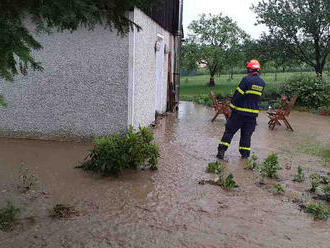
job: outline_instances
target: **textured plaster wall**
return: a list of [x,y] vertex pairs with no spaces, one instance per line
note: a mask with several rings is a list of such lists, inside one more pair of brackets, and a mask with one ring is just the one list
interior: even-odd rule
[[[130,67],[130,74],[133,81],[132,87],[129,92],[132,94],[133,99],[130,100],[131,121],[136,127],[140,125],[148,125],[155,120],[156,84],[156,62],[155,43],[157,40],[157,34],[162,35],[166,44],[173,53],[173,36],[141,11],[139,9],[135,9],[133,14],[135,22],[142,27],[142,31],[138,32],[137,31],[130,33],[130,60],[133,67]],[[163,64],[163,69],[162,112],[166,112],[168,75],[168,54],[165,54]],[[131,49],[134,45],[135,49]]]
[[0,135],[14,135],[37,136],[41,135],[62,136],[85,136],[103,135],[126,130],[128,122],[128,89],[129,37],[122,38],[100,26],[93,31],[81,29],[71,34],[70,32],[48,35],[44,34],[36,37],[42,43],[44,49],[34,54],[37,60],[41,62],[45,70],[41,73],[30,71],[28,76],[15,78],[15,83],[0,81],[0,92],[9,104],[7,109],[0,108]]

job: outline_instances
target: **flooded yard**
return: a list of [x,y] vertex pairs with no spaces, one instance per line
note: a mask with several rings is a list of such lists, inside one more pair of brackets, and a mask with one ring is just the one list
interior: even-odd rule
[[[192,103],[182,102],[178,114],[165,116],[154,130],[156,141],[160,148],[161,157],[158,171],[127,171],[120,177],[103,177],[73,168],[86,157],[93,145],[80,143],[13,139],[0,139],[0,207],[10,200],[21,209],[21,224],[11,233],[0,232],[0,247],[8,248],[71,247],[139,247],[144,248],[161,247],[229,247],[329,247],[330,237],[330,221],[314,221],[312,216],[301,211],[297,202],[310,200],[312,196],[307,190],[310,186],[308,181],[302,183],[292,182],[299,165],[304,167],[306,176],[317,172],[325,175],[330,172],[330,163],[317,155],[319,149],[330,146],[330,118],[301,112],[293,112],[289,120],[296,132],[289,132],[282,126],[273,131],[268,130],[266,113],[261,113],[258,119],[258,125],[253,137],[252,148],[259,158],[260,162],[271,152],[278,153],[283,168],[278,179],[267,180],[265,185],[259,187],[255,173],[244,168],[244,162],[240,159],[238,149],[239,133],[235,137],[227,154],[229,161],[225,172],[234,174],[236,182],[240,185],[239,191],[225,191],[219,187],[210,185],[198,185],[199,180],[213,178],[212,174],[206,173],[207,164],[216,160],[217,146],[224,131],[225,121],[223,115],[212,124],[213,110]],[[23,193],[17,188],[20,166],[26,165],[38,179],[40,186],[33,193]],[[57,220],[49,217],[49,210],[58,203],[70,204],[79,210],[80,215],[66,220]],[[281,183],[288,191],[282,196],[274,196],[271,190],[276,183]]]

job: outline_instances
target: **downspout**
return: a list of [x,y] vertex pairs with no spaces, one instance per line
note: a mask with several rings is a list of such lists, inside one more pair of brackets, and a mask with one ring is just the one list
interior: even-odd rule
[[182,24],[183,20],[183,0],[179,0],[179,11],[178,28],[177,33],[175,37],[175,54],[174,63],[175,61],[174,70],[174,77],[175,97],[175,105],[177,109],[178,107],[179,102],[180,86],[180,57],[181,47],[183,36]]

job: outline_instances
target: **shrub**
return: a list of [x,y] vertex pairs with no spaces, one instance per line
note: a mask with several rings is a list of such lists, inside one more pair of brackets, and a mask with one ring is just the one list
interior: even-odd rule
[[279,184],[277,184],[273,186],[273,193],[276,194],[283,194],[287,191]]
[[330,93],[330,83],[326,82],[326,81],[316,77],[304,75],[300,75],[291,78],[286,81],[281,87],[281,93],[289,97],[296,95],[298,96],[297,105],[306,106],[312,108],[319,108],[320,106],[329,105],[330,101],[329,97]]
[[123,135],[119,134],[116,134],[109,137],[96,138],[94,148],[89,155],[89,160],[77,167],[85,170],[99,172],[106,174],[119,174],[126,168],[132,168],[136,169],[140,167],[145,167],[150,166],[150,169],[157,169],[159,154],[159,147],[151,142],[154,140],[153,134],[146,128],[140,127],[138,131],[134,131],[133,127],[130,127],[127,133]]
[[208,171],[209,173],[213,173],[222,175],[223,174],[225,170],[225,166],[223,165],[218,161],[210,163],[208,165]]
[[263,164],[260,169],[260,171],[262,174],[267,176],[271,178],[275,178],[278,177],[277,172],[283,168],[279,165],[278,158],[277,154],[272,153],[264,160]]
[[5,231],[9,231],[13,230],[14,227],[17,220],[17,217],[20,211],[18,208],[14,207],[13,203],[7,202],[7,206],[3,208],[0,208],[0,230]]
[[304,211],[304,212],[313,214],[315,220],[327,220],[330,214],[330,209],[326,205],[319,203],[311,202],[307,204],[308,205],[303,207]]
[[303,167],[302,166],[298,166],[297,173],[294,177],[294,181],[298,182],[302,182],[305,181],[305,176],[303,171]]

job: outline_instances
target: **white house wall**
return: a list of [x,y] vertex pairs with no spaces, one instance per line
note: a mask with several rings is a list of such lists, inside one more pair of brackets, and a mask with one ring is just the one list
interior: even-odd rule
[[[129,124],[132,124],[136,127],[140,125],[145,126],[151,124],[155,119],[156,103],[156,59],[155,44],[159,35],[163,37],[169,51],[172,51],[172,61],[173,59],[173,36],[140,10],[139,9],[135,9],[131,16],[135,22],[143,29],[139,32],[135,31],[130,33],[130,81],[130,93],[129,110],[131,118],[129,118]],[[165,112],[167,103],[168,71],[168,54],[165,54],[163,64],[162,93],[161,112]]]
[[[117,34],[98,26],[93,32],[85,29],[80,29],[73,33],[66,32],[49,35],[43,34],[36,37],[45,48],[39,52],[34,53],[36,60],[41,62],[44,69],[43,73],[30,71],[28,76],[19,76],[15,78],[15,82],[11,83],[0,80],[0,92],[8,103],[8,109],[0,108],[0,135],[37,136],[41,135],[62,136],[85,136],[105,135],[126,130],[128,119],[128,63],[129,37],[118,37]],[[138,117],[142,116],[137,105]],[[140,89],[139,95],[147,93]]]

